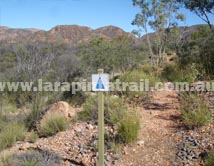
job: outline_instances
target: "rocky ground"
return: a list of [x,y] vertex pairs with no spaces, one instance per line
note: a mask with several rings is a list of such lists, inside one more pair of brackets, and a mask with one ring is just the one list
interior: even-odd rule
[[[153,96],[152,102],[146,106],[137,108],[135,109],[141,113],[141,130],[137,142],[131,145],[124,146],[119,150],[106,150],[105,159],[105,165],[112,166],[112,165],[119,166],[167,166],[194,165],[196,166],[203,165],[203,157],[206,156],[207,152],[214,147],[214,132],[212,124],[201,128],[200,129],[188,130],[184,127],[180,118],[178,95],[175,91],[169,91],[165,92],[153,92],[152,96]],[[62,161],[62,166],[72,166],[76,165],[89,166],[95,166],[97,161],[97,126],[88,122],[75,122],[77,123],[72,123],[69,129],[63,132],[61,132],[52,137],[38,139],[35,143],[21,142],[16,143],[13,147],[2,151],[0,155],[5,156],[8,154],[20,154],[25,153],[30,149],[34,149],[40,151],[47,151],[56,154]],[[114,129],[110,127],[106,127],[106,131],[114,135]]]
[[196,165],[194,166],[204,165],[204,161],[205,157],[207,157],[208,152],[214,148],[214,126],[213,124],[209,124],[209,125],[203,127],[199,129],[187,130],[186,131],[184,127],[182,130],[176,132],[177,138],[178,138],[177,145],[177,151],[178,149],[177,155],[177,159],[181,161],[182,161],[182,165]]
[[189,130],[183,125],[180,114],[178,97],[176,91],[169,91],[165,92],[164,91],[160,92],[153,92],[153,98],[152,102],[140,110],[142,118],[142,128],[139,137],[139,142],[130,146],[124,147],[124,154],[121,158],[119,162],[119,166],[135,166],[139,165],[152,166],[195,166],[204,165],[204,159],[209,151],[214,148],[214,125],[210,124],[201,128],[197,129]]
[[[63,161],[61,165],[64,166],[82,165],[83,166],[95,166],[97,161],[97,127],[89,123],[84,122],[78,123],[78,122],[73,124],[69,129],[63,132],[57,133],[54,137],[44,138],[38,139],[35,143],[21,142],[17,142],[12,148],[4,150],[1,155],[5,156],[8,154],[21,154],[26,153],[30,149],[32,149],[40,151],[44,151],[55,154]],[[116,165],[119,158],[117,154],[112,151],[107,150],[105,156],[105,161],[106,165]],[[110,132],[110,127],[105,129]]]
[[176,129],[179,123],[177,123],[179,115],[179,111],[177,110],[178,104],[177,94],[172,91],[167,92],[153,92],[153,98],[152,103],[143,108],[139,110],[141,112],[142,122],[141,131],[139,137],[139,141],[144,141],[143,145],[136,144],[126,147],[124,155],[121,157],[119,165],[122,166],[135,166],[139,165],[154,166],[160,166],[175,165],[176,157],[176,149],[175,142],[174,138]]

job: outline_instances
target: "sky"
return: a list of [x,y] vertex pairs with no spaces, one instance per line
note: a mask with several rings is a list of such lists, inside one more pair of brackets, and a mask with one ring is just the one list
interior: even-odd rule
[[[132,0],[0,0],[0,26],[5,26],[13,28],[35,28],[39,29],[48,30],[58,25],[78,25],[92,27],[90,28],[94,29],[105,26],[112,25],[117,26],[123,29],[128,32],[130,32],[137,27],[130,25],[135,16],[140,10],[132,5]],[[188,26],[196,24],[200,24],[204,23],[200,18],[185,9],[181,9],[182,13],[186,15],[186,21],[179,25],[184,26]],[[214,20],[213,16],[210,20]]]

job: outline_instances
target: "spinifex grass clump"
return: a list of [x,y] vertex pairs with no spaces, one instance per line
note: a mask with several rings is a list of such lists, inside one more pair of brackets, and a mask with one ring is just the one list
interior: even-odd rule
[[180,94],[181,104],[180,108],[182,113],[183,120],[186,125],[191,128],[196,127],[200,127],[207,124],[211,119],[211,114],[203,98],[203,97],[200,96],[196,94],[185,92],[181,93]]
[[118,132],[119,140],[123,142],[124,143],[131,143],[137,140],[138,134],[140,127],[140,118],[138,113],[134,111],[128,111],[122,116],[119,124],[118,125]]
[[69,125],[69,121],[67,120],[65,116],[58,112],[55,112],[57,113],[49,114],[45,117],[41,121],[39,128],[39,134],[43,136],[51,136],[55,134],[60,131],[63,131],[67,129]]
[[214,151],[210,151],[207,157],[205,162],[205,166],[214,166]]
[[[104,116],[105,124],[111,124],[113,125],[118,123],[124,113],[124,111],[127,111],[127,107],[123,100],[117,96],[110,96],[106,95],[105,98],[104,103],[104,107],[105,111],[104,112]],[[83,105],[83,109],[82,111],[78,113],[78,118],[79,120],[88,121],[97,121],[98,117],[98,112],[97,95],[93,95],[88,97]]]
[[11,122],[7,124],[6,123],[3,127],[0,133],[0,150],[2,150],[8,147],[10,147],[17,141],[23,141],[25,138],[25,134],[26,130],[24,124],[20,122]]
[[132,71],[127,72],[120,76],[120,81],[123,83],[128,83],[129,87],[128,85],[125,90],[124,88],[126,87],[120,87],[122,88],[122,95],[126,97],[128,103],[136,105],[141,105],[144,103],[150,103],[151,100],[149,91],[150,91],[149,87],[152,86],[156,85],[155,84],[158,80],[158,78],[151,74],[146,73],[143,68],[139,68]]
[[[105,96],[105,101],[104,105],[105,105],[104,109],[104,113],[105,125],[113,125],[117,130],[117,134],[115,140],[116,142],[123,143],[130,143],[134,142],[137,138],[140,127],[140,118],[139,114],[135,111],[134,110],[130,110],[127,105],[122,98],[120,98],[116,96]],[[98,117],[97,99],[97,95],[93,95],[88,97],[84,105],[83,104],[83,109],[78,115],[79,120],[90,121],[97,121]]]
[[48,152],[50,151],[36,150],[29,150],[21,154],[15,154],[7,156],[3,156],[5,157],[1,158],[1,162],[0,165],[5,166],[57,166],[61,164],[62,160],[58,155]]
[[27,141],[31,143],[35,143],[36,141],[39,137],[37,133],[33,131],[32,131],[27,138]]

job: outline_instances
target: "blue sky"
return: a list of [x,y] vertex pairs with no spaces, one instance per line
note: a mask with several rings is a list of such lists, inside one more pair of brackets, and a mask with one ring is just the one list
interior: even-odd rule
[[[0,0],[0,25],[15,28],[36,28],[41,29],[48,30],[57,25],[72,25],[74,24],[88,26],[94,29],[104,26],[110,25],[114,25],[120,27],[126,31],[130,32],[137,27],[130,25],[136,13],[139,12],[139,9],[132,6],[132,0]],[[186,10],[182,9],[182,11],[187,17],[186,22],[179,25],[188,25],[205,23],[195,15],[190,13]],[[213,16],[211,20],[214,20]]]

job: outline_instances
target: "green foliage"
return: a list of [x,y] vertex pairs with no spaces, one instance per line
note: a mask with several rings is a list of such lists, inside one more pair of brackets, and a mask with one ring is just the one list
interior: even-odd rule
[[30,108],[31,112],[30,113],[25,120],[26,128],[27,126],[28,130],[35,129],[38,127],[36,125],[38,121],[39,120],[41,115],[40,115],[42,110],[44,106],[43,98],[42,97],[37,95],[33,100],[31,104],[30,102]]
[[213,42],[214,34],[214,29],[209,29],[208,26],[200,26],[198,31],[192,34],[191,40],[188,40],[181,45],[178,49],[177,53],[179,61],[178,62],[179,66],[184,69],[187,69],[193,66],[190,64],[195,64],[195,68],[198,72],[199,74],[198,79],[204,79],[204,78],[208,79],[212,79],[214,76],[214,70],[213,66],[214,58],[214,47],[213,49],[214,41]]
[[98,112],[97,114],[98,109],[97,102],[97,96],[93,95],[95,96],[91,96],[87,97],[85,103],[83,105],[83,109],[82,111],[77,114],[79,115],[77,115],[79,120],[87,121],[92,120],[96,120],[97,116],[98,118]]
[[[169,43],[169,39],[171,42],[175,34],[173,31],[171,34],[170,28],[174,27],[176,26],[178,21],[183,21],[185,18],[183,14],[179,13],[178,14],[179,9],[179,5],[173,0],[133,0],[133,5],[140,8],[140,13],[136,14],[135,18],[132,23],[134,25],[138,26],[139,30],[143,30],[146,34],[146,40],[148,45],[147,46],[149,51],[150,57],[150,63],[157,66],[161,66],[163,62],[163,58],[165,55],[165,51]],[[153,29],[155,32],[153,35],[153,40],[151,40],[149,35],[148,34],[148,30],[149,28]]]
[[137,47],[134,47],[134,39],[128,36],[121,36],[117,38],[113,40],[112,40],[111,44],[113,49],[112,50],[112,56],[111,56],[113,67],[113,71],[120,71],[125,72],[131,69],[137,65],[143,63],[145,58]]
[[79,53],[82,60],[85,64],[83,65],[86,65],[88,70],[92,71],[95,70],[95,71],[102,66],[106,72],[112,69],[111,60],[109,57],[111,55],[110,50],[111,52],[111,46],[109,42],[101,38],[99,39],[95,39],[91,41],[90,42],[88,45],[83,45],[78,49],[80,49]]
[[[105,100],[104,107],[105,105],[104,117],[105,123],[110,124],[114,124],[118,123],[118,121],[123,113],[126,111],[126,106],[122,99],[117,96],[105,96]],[[81,120],[88,121],[90,120],[97,121],[98,115],[98,114],[97,95],[93,95],[88,97],[83,105],[83,111],[79,112],[78,115],[78,119]]]
[[[134,102],[135,104],[142,103],[142,101],[150,102],[149,101],[149,93],[145,91],[149,91],[150,89],[145,89],[147,82],[149,82],[149,86],[154,86],[154,85],[158,80],[156,77],[152,76],[152,73],[148,74],[143,71],[146,69],[143,69],[139,68],[141,69],[136,69],[132,71],[127,72],[120,76],[120,81],[123,83],[127,83],[130,85],[128,89],[128,87],[122,91],[123,95],[127,96],[128,98],[128,102]],[[142,89],[139,88],[141,83],[142,83],[145,85],[141,87],[144,89]],[[136,86],[137,88],[137,89],[135,88]]]
[[[110,142],[116,147],[117,143],[131,143],[137,139],[138,134],[140,127],[140,117],[138,113],[134,111],[128,109],[126,105],[122,99],[117,97],[110,96],[106,96],[104,106],[105,104],[105,112],[104,110],[105,116],[105,124],[108,125],[112,125],[116,126],[118,138],[107,140]],[[82,120],[92,120],[97,121],[98,112],[97,107],[97,96],[90,96],[86,101],[86,102],[83,106],[83,111],[79,113],[79,119]],[[107,145],[110,146],[112,145]]]
[[130,37],[126,36],[123,36],[116,38],[111,41],[105,40],[101,38],[97,38],[92,40],[87,44],[85,44],[79,47],[79,51],[78,54],[81,59],[83,63],[82,67],[86,73],[91,72],[95,72],[98,68],[102,68],[107,72],[122,72],[126,71],[142,61],[142,56],[140,56],[138,49],[134,48],[133,45],[133,39]]
[[209,0],[198,0],[200,1],[196,0],[180,0],[177,2],[183,3],[187,9],[188,9],[192,12],[193,12],[204,21],[210,26],[211,29],[212,25],[210,22],[209,18],[209,14],[214,14],[213,8],[214,6],[213,1]]
[[208,157],[207,157],[205,162],[205,166],[213,166],[214,164],[214,151],[210,151],[212,152],[209,152]]
[[37,134],[38,133],[36,133],[33,131],[32,131],[27,138],[27,141],[31,143],[35,143],[36,141],[39,137]]
[[16,62],[16,57],[13,53],[7,52],[3,53],[0,57],[0,72],[4,72],[10,68],[14,67]]
[[137,69],[127,72],[120,76],[121,83],[122,82],[130,82],[128,83],[133,82],[140,83],[140,81],[147,79],[148,79],[151,85],[154,85],[155,82],[159,80],[156,77],[152,76],[151,72],[150,75],[148,72],[148,75],[145,71],[144,73],[145,68],[141,69],[139,69],[141,68]]
[[2,129],[4,125],[5,127],[6,122],[5,121],[5,117],[0,111],[0,132]]
[[29,150],[24,153],[20,154],[15,154],[7,156],[1,159],[2,165],[3,166],[43,166],[47,165],[56,166],[61,164],[62,160],[58,155],[51,153],[47,151],[46,151]]
[[25,138],[25,134],[26,130],[24,124],[19,122],[12,122],[4,125],[0,133],[0,150],[2,150],[11,146],[17,141],[23,141]]
[[158,73],[158,68],[149,64],[144,64],[143,66],[138,69],[141,70],[141,68],[143,72],[148,75],[155,77],[157,77]]
[[114,141],[109,143],[111,144],[109,145],[111,150],[115,153],[118,154],[121,152],[121,147],[119,143]]
[[188,67],[184,68],[182,68],[179,66],[175,64],[167,64],[163,69],[161,73],[161,77],[164,81],[177,82],[187,82],[192,83],[199,80],[203,77],[204,73],[204,70],[199,67],[198,66],[196,63],[191,63],[193,64],[188,65]]
[[205,102],[202,97],[195,94],[188,93],[186,92],[182,92],[184,93],[180,93],[181,104],[180,107],[182,115],[183,120],[186,125],[191,128],[194,127],[200,127],[205,125],[210,122],[211,118],[211,114]]
[[63,93],[63,95],[62,100],[65,101],[66,101],[72,105],[81,105],[85,102],[86,96],[85,92],[81,91],[76,92],[76,94],[72,94],[72,91],[67,91]]
[[9,121],[19,118],[15,116],[12,117],[8,116],[12,114],[10,113],[13,113],[18,110],[17,109],[17,108],[15,104],[10,102],[9,101],[7,95],[4,94],[0,94],[0,129],[1,131],[1,127],[5,125],[3,125],[7,119],[7,121]]
[[69,122],[64,115],[63,115],[59,113],[55,113],[53,114],[49,114],[45,117],[43,118],[39,127],[39,134],[43,136],[51,136],[57,133],[58,132],[66,130],[69,126]]
[[178,67],[177,65],[167,64],[169,65],[166,65],[163,69],[163,70],[161,74],[161,78],[162,78],[167,81],[173,82],[177,82],[182,81],[183,77],[183,75],[181,71]]
[[131,143],[137,139],[139,130],[140,128],[140,119],[139,114],[134,111],[130,111],[126,113],[125,113],[121,118],[120,122],[118,126],[118,130],[119,140],[125,143]]

